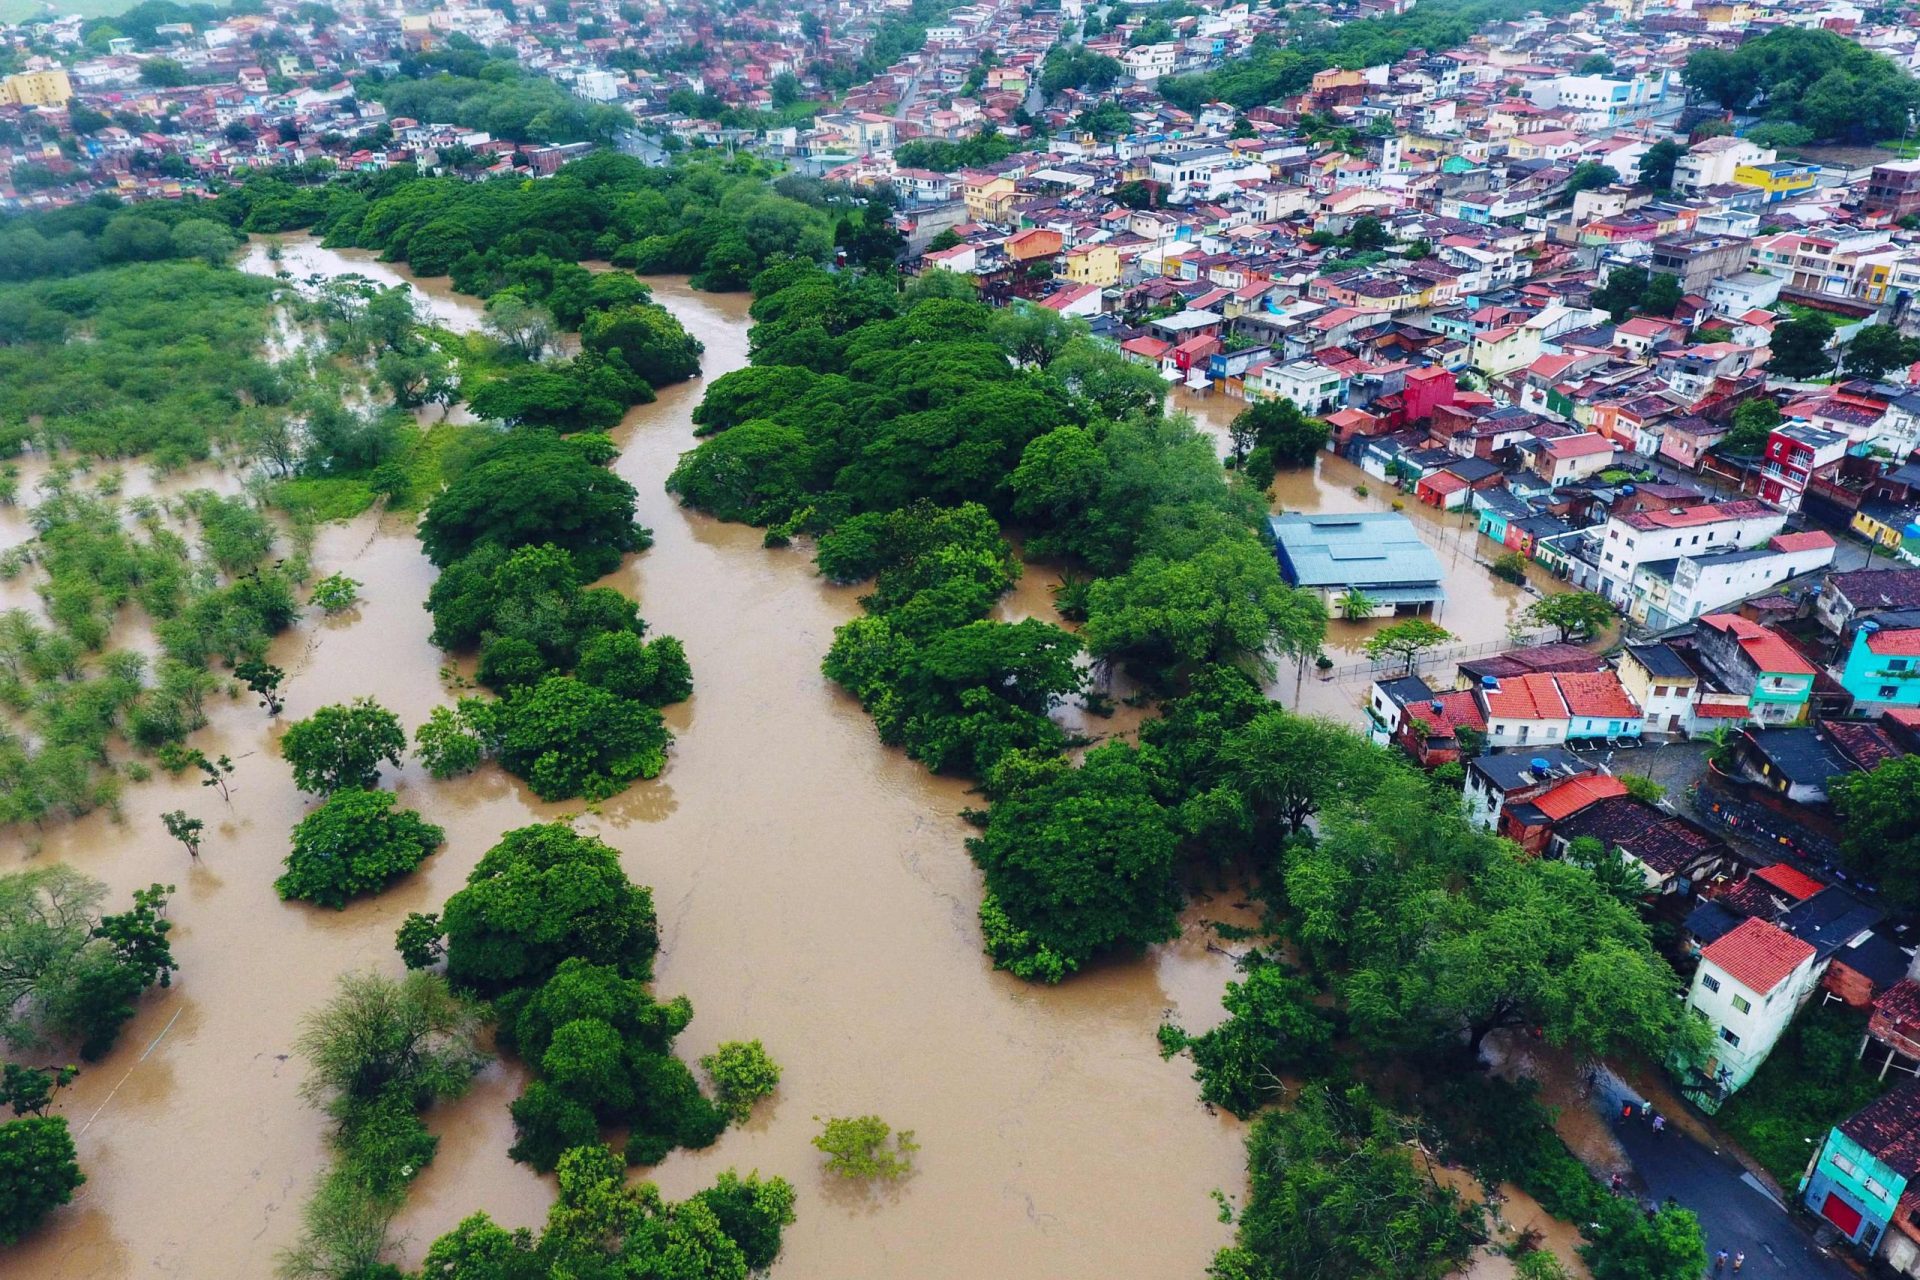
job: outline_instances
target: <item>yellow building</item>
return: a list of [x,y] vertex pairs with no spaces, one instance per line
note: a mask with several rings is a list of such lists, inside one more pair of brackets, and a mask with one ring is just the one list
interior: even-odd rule
[[1105,289],[1120,283],[1121,267],[1118,251],[1110,245],[1094,244],[1078,248],[1065,255],[1062,273],[1068,280],[1078,284],[1088,284]]
[[0,81],[0,105],[49,106],[60,106],[72,98],[73,94],[67,73],[60,69],[13,74]]
[[970,173],[963,176],[963,199],[973,221],[989,221],[997,219],[1014,197],[1016,184],[1012,178],[1001,175]]
[[1816,184],[1816,166],[1784,161],[1743,165],[1736,168],[1732,180],[1738,184],[1757,188],[1764,192],[1765,203],[1776,203],[1790,195],[1813,188]]
[[1902,546],[1902,524],[1899,518],[1902,513],[1889,506],[1883,513],[1891,516],[1893,523],[1888,523],[1865,509],[1856,510],[1850,522],[1850,526],[1854,532],[1886,548],[1897,550]]

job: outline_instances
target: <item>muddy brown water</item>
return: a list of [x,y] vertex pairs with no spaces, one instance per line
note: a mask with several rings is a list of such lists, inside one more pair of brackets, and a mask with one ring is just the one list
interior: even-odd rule
[[[1175,1277],[1197,1275],[1228,1236],[1207,1193],[1244,1190],[1242,1126],[1200,1108],[1187,1064],[1159,1060],[1153,1029],[1169,1013],[1196,1030],[1215,1021],[1232,962],[1198,931],[1135,962],[1106,964],[1058,989],[1032,988],[991,971],[978,949],[978,875],[964,854],[960,811],[975,798],[878,744],[868,718],[818,672],[834,627],[857,612],[856,592],[822,586],[802,549],[762,550],[759,532],[681,511],[661,484],[689,437],[698,382],[671,389],[626,419],[620,463],[657,542],[615,576],[655,628],[687,643],[698,692],[667,714],[679,738],[666,771],[579,820],[616,847],[634,880],[652,886],[664,933],[656,990],[689,995],[697,1013],[679,1048],[692,1059],[724,1040],[760,1037],[786,1071],[778,1094],[706,1152],[677,1152],[647,1175],[678,1199],[729,1167],[788,1177],[799,1189],[798,1216],[775,1272],[786,1280]],[[231,806],[186,779],[129,786],[121,808],[0,846],[0,868],[63,860],[109,883],[115,903],[151,880],[174,882],[176,984],[147,998],[115,1051],[60,1096],[89,1182],[26,1242],[0,1254],[6,1277],[268,1276],[327,1157],[324,1119],[296,1096],[303,1066],[291,1053],[302,1014],[329,998],[337,974],[361,967],[399,973],[392,933],[408,911],[435,910],[504,830],[582,809],[541,804],[497,769],[442,784],[409,764],[385,781],[447,832],[447,845],[417,873],[381,896],[336,913],[280,903],[271,891],[291,828],[311,805],[292,788],[264,715],[246,698],[219,701],[194,745],[237,762]],[[288,670],[286,720],[355,695],[373,695],[413,726],[449,697],[421,603],[433,575],[405,522],[371,516],[321,531],[315,570],[362,580],[364,603],[343,619],[308,618],[275,644],[271,659]],[[478,1209],[511,1226],[541,1223],[553,1183],[506,1159],[520,1069],[496,1064],[467,1098],[429,1113],[442,1146],[400,1215],[398,1261],[417,1264],[427,1242]],[[827,1184],[810,1143],[819,1116],[868,1112],[915,1131],[923,1148],[911,1180],[869,1196]],[[706,345],[707,378],[745,363],[745,298],[692,293],[681,280],[654,280],[657,294]],[[364,255],[286,238],[289,270],[356,270],[390,282],[405,275]],[[197,864],[163,835],[157,814],[176,807],[207,819],[206,848]],[[438,316],[470,326],[478,307],[432,280],[421,285]],[[1034,577],[1021,596],[1043,604],[1044,578]],[[248,264],[271,270],[257,245]]]
[[[1272,512],[1391,512],[1395,501],[1440,560],[1447,598],[1430,618],[1453,634],[1452,646],[1500,645],[1520,623],[1523,611],[1543,594],[1568,589],[1534,563],[1527,565],[1528,589],[1493,577],[1485,565],[1508,550],[1479,534],[1475,515],[1468,511],[1444,512],[1416,500],[1338,456],[1322,452],[1311,467],[1279,472],[1272,488]],[[1337,680],[1321,680],[1310,667],[1303,673],[1288,664],[1269,688],[1270,695],[1299,710],[1329,716],[1357,726],[1365,723],[1363,708],[1372,675],[1342,674]],[[1217,438],[1223,457],[1228,448],[1227,427],[1247,404],[1222,395],[1199,396],[1181,387],[1172,391],[1168,407],[1189,412],[1201,429]],[[1323,649],[1341,670],[1366,661],[1364,645],[1375,633],[1399,619],[1381,618],[1352,622],[1331,618]],[[1427,672],[1435,687],[1451,687],[1452,663],[1437,662]]]

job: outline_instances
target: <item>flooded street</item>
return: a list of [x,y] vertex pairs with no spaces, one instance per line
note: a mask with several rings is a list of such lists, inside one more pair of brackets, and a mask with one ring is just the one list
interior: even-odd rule
[[[1186,1063],[1159,1060],[1153,1030],[1169,1014],[1192,1030],[1213,1024],[1232,963],[1197,931],[1139,962],[1101,966],[1058,989],[1033,988],[992,972],[981,953],[974,913],[980,894],[958,813],[976,798],[879,744],[869,718],[818,671],[834,627],[857,612],[857,591],[821,585],[803,548],[764,551],[759,531],[682,511],[663,489],[705,384],[694,381],[627,416],[617,468],[633,485],[656,544],[609,580],[636,597],[653,630],[683,639],[695,670],[695,698],[666,712],[679,738],[663,777],[611,799],[579,824],[619,848],[630,876],[653,889],[664,935],[656,991],[690,996],[696,1014],[678,1049],[691,1060],[723,1040],[760,1038],[785,1070],[778,1094],[706,1152],[676,1152],[646,1176],[681,1198],[729,1167],[785,1176],[799,1189],[798,1218],[774,1272],[785,1280],[1196,1277],[1231,1230],[1216,1221],[1210,1189],[1242,1198],[1242,1125],[1202,1111]],[[410,764],[398,773],[399,798],[448,830],[446,847],[383,896],[334,912],[280,903],[271,890],[292,826],[310,806],[292,787],[263,713],[246,697],[219,703],[193,745],[237,762],[231,806],[187,778],[127,787],[121,823],[100,813],[6,852],[4,866],[60,859],[108,882],[114,903],[154,879],[174,883],[176,984],[147,998],[116,1051],[60,1095],[89,1182],[24,1245],[0,1253],[0,1273],[32,1277],[267,1276],[326,1158],[324,1119],[295,1094],[304,1066],[289,1056],[301,1016],[329,997],[336,974],[365,966],[398,973],[392,933],[408,911],[435,910],[503,830],[581,809],[541,804],[497,769],[442,784]],[[373,695],[412,726],[450,697],[421,603],[433,576],[406,522],[369,516],[321,531],[315,569],[362,581],[363,605],[339,619],[308,618],[276,643],[271,660],[287,669],[287,721],[355,695]],[[539,1225],[552,1184],[506,1158],[519,1071],[495,1065],[467,1098],[427,1115],[442,1144],[399,1221],[404,1264],[469,1213],[484,1209],[505,1225]],[[915,1132],[923,1148],[913,1178],[871,1196],[826,1183],[811,1143],[817,1116],[868,1112]],[[745,296],[695,294],[676,281],[654,280],[656,293],[706,345],[706,379],[745,364]],[[389,283],[405,276],[366,255],[287,236],[283,264],[293,275],[351,269]],[[157,814],[175,807],[209,821],[199,864],[163,835]],[[442,324],[470,329],[480,308],[434,281],[423,289]],[[1019,600],[1044,605],[1046,576],[1036,573]],[[257,243],[248,267],[272,270]]]
[[[1272,486],[1273,512],[1392,512],[1395,503],[1440,559],[1447,598],[1430,619],[1454,634],[1453,644],[1497,648],[1520,623],[1520,614],[1543,593],[1566,590],[1566,586],[1531,562],[1527,568],[1530,590],[1495,578],[1481,561],[1492,561],[1507,550],[1478,533],[1476,515],[1468,510],[1444,512],[1425,504],[1332,453],[1321,452],[1312,469],[1279,471]],[[1330,716],[1357,726],[1365,721],[1361,710],[1373,676],[1347,672],[1347,668],[1367,661],[1363,648],[1370,637],[1399,619],[1381,618],[1353,622],[1331,618],[1323,651],[1336,663],[1336,680],[1321,680],[1310,667],[1302,680],[1291,665],[1284,667],[1268,693],[1296,710]],[[1203,431],[1218,438],[1223,456],[1227,450],[1226,427],[1247,404],[1222,395],[1201,397],[1177,388],[1169,397],[1169,408],[1191,413]],[[1429,671],[1430,680],[1451,688],[1452,663],[1436,662]]]

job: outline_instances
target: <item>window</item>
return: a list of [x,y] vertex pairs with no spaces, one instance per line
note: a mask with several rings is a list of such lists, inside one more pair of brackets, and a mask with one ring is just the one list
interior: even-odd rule
[[1895,686],[1880,686],[1878,695],[1881,700],[1892,700],[1898,697],[1898,688]]
[[1719,1032],[1720,1038],[1726,1042],[1731,1046],[1738,1047],[1740,1043],[1740,1036],[1728,1028],[1722,1027]]
[[1909,664],[1909,660],[1904,658],[1894,658],[1889,660],[1888,669],[1895,672],[1907,670]]
[[1751,1012],[1751,1003],[1743,997],[1738,995],[1731,996],[1731,1002],[1735,1009],[1744,1014]]
[[1718,979],[1709,974],[1702,973],[1701,983],[1704,988],[1711,992],[1717,992],[1721,989],[1721,985]]
[[1857,1166],[1847,1157],[1836,1154],[1831,1154],[1829,1160],[1832,1166],[1843,1175],[1852,1176],[1857,1172]]

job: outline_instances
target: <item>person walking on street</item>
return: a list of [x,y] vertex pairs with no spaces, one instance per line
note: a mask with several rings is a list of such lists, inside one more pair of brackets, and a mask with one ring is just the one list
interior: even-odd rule
[[1653,1116],[1652,1125],[1652,1132],[1657,1135],[1663,1133],[1666,1126],[1666,1121],[1664,1116],[1657,1113]]
[[1732,1272],[1737,1275],[1742,1270],[1745,1260],[1745,1256],[1744,1252],[1739,1252],[1734,1255],[1732,1262]]
[[1713,1266],[1713,1274],[1717,1276],[1724,1270],[1729,1258],[1729,1254],[1725,1249],[1721,1249],[1715,1254]]

